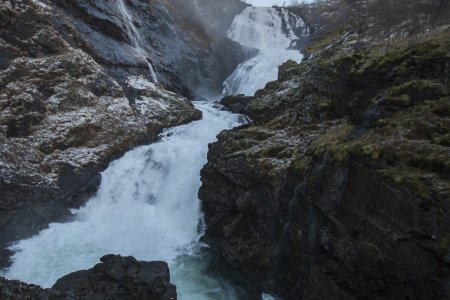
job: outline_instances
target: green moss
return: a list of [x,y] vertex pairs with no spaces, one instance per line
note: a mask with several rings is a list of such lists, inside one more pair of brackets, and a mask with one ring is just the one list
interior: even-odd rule
[[439,238],[438,241],[439,248],[438,249],[441,254],[446,255],[448,252],[450,248],[450,234],[446,234],[448,235],[444,235]]
[[282,174],[284,174],[288,166],[284,165],[277,165],[276,160],[275,161],[269,158],[258,159],[258,172],[262,180],[274,187],[279,187],[283,178]]
[[344,161],[348,156],[350,149],[350,144],[346,143],[347,137],[354,127],[351,125],[345,124],[341,125],[333,128],[325,134],[318,139],[312,143],[313,152],[315,156],[321,156],[322,154],[327,152],[331,154],[335,160],[340,161]]
[[404,94],[397,96],[393,96],[387,97],[386,96],[385,101],[389,104],[402,107],[409,107],[411,104],[411,100],[410,96],[406,94]]
[[374,160],[378,160],[380,157],[380,151],[376,146],[369,144],[365,145],[364,144],[361,148],[363,154],[370,157]]
[[310,157],[306,156],[303,156],[296,159],[292,162],[290,167],[297,173],[302,174],[306,172],[309,169],[312,162],[312,160]]
[[310,43],[306,49],[304,49],[304,53],[308,55],[315,53],[324,49],[330,45],[338,41],[345,33],[347,29],[348,28],[337,28],[337,29],[324,35],[322,35],[311,42]]
[[264,128],[257,127],[253,127],[241,132],[245,133],[245,137],[254,140],[259,141],[263,141],[268,139],[274,135],[274,133],[269,131]]
[[400,175],[394,174],[392,177],[395,183],[400,184],[402,181],[402,177]]
[[394,87],[390,89],[389,94],[393,96],[400,95],[407,95],[411,98],[423,98],[422,100],[434,99],[438,99],[448,94],[448,92],[444,85],[440,82],[433,80],[413,80]]
[[397,65],[401,65],[401,61],[411,56],[411,54],[408,48],[398,48],[382,53],[374,53],[376,54],[369,53],[364,56],[360,61],[361,61],[355,68],[352,72],[358,76],[364,76],[369,70],[373,69],[384,70],[393,69]]
[[448,132],[447,134],[435,136],[433,139],[433,143],[444,146],[450,147],[450,135]]
[[320,111],[328,111],[333,101],[329,98],[325,96],[319,95],[318,94],[317,100],[316,98],[315,104],[319,112]]
[[450,116],[450,98],[441,98],[443,99],[439,99],[437,102],[433,103],[433,107],[432,109],[433,113],[439,116],[446,117]]
[[272,145],[272,147],[269,147],[263,150],[262,155],[265,157],[274,157],[272,158],[279,157],[283,157],[282,153],[286,150],[286,145]]

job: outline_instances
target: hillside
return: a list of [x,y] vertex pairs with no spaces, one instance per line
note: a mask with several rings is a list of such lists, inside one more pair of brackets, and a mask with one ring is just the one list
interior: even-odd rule
[[253,121],[250,125],[221,133],[218,142],[211,145],[207,164],[202,171],[202,187],[199,193],[205,211],[207,228],[204,238],[227,261],[247,275],[260,287],[286,299],[445,299],[449,297],[450,238],[450,191],[449,164],[450,100],[449,96],[450,32],[441,24],[432,32],[418,33],[393,40],[363,38],[346,23],[342,31],[333,27],[318,29],[304,51],[310,57],[300,64],[289,62],[280,67],[278,80],[270,83],[252,97],[235,96],[224,98],[221,102],[233,111],[247,114]]

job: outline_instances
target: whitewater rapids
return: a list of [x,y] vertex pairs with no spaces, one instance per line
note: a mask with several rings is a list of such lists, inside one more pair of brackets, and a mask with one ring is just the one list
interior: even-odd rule
[[98,263],[101,256],[110,253],[133,256],[140,260],[163,260],[169,263],[173,281],[177,286],[180,299],[216,299],[215,295],[230,295],[230,299],[235,299],[235,293],[223,278],[210,278],[203,269],[207,267],[206,262],[198,257],[200,232],[196,229],[201,215],[197,194],[200,186],[200,170],[206,162],[208,144],[216,140],[217,134],[224,129],[229,129],[243,123],[239,115],[220,110],[212,103],[198,102],[194,105],[203,112],[203,119],[168,130],[162,135],[162,139],[155,144],[139,147],[127,153],[121,158],[113,162],[102,174],[102,180],[97,195],[88,201],[85,206],[73,212],[75,216],[73,221],[68,223],[54,223],[34,237],[20,241],[11,248],[15,252],[12,265],[5,273],[6,277],[40,285],[44,287],[51,287],[57,279],[69,273],[82,269],[87,269]]

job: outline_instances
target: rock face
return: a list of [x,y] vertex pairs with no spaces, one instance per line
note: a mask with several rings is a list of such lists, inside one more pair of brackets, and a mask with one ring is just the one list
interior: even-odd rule
[[197,10],[200,14],[202,22],[206,30],[216,36],[226,37],[229,28],[235,16],[239,15],[246,7],[251,5],[239,0],[222,1],[220,0],[194,0],[195,5]]
[[[214,20],[222,26],[226,26],[246,5],[237,0],[224,2],[217,1],[194,1],[174,0],[152,1],[134,0],[124,2],[127,9],[142,40],[148,61],[153,65],[160,82],[165,88],[186,95],[194,94],[204,96],[219,93],[222,89],[222,83],[233,71],[238,64],[246,59],[246,54],[237,43],[232,42],[211,26],[208,20]],[[58,17],[53,22],[73,46],[78,46],[88,53],[112,76],[120,83],[124,83],[129,75],[149,76],[147,63],[132,46],[125,24],[118,7],[119,0],[106,1],[98,0],[60,0],[51,2]]]
[[[70,215],[68,209],[80,204],[84,194],[94,191],[99,183],[99,174],[110,161],[135,146],[156,140],[162,129],[198,119],[201,115],[186,98],[157,87],[141,76],[131,76],[121,85],[112,77],[86,52],[73,46],[51,21],[55,17],[53,9],[41,2],[28,0],[12,1],[2,0],[0,9],[0,247],[41,230],[50,222],[60,220]],[[1,263],[7,262],[7,257],[2,255]]]
[[0,278],[0,297],[5,300],[12,299],[18,300],[25,299],[47,300],[70,299],[79,300],[96,299],[100,300],[105,299],[167,300],[177,300],[176,287],[170,283],[170,276],[168,267],[166,263],[157,261],[149,262],[142,262],[138,261],[132,257],[123,257],[115,255],[107,255],[101,258],[101,262],[91,269],[75,272],[60,278],[51,289],[43,289],[34,285],[29,285],[16,281],[8,281]]
[[373,45],[354,53],[341,44],[317,54],[315,58],[300,64],[289,62],[280,67],[279,80],[268,84],[266,88],[257,92],[253,99],[238,97],[225,99],[223,103],[238,111],[247,113],[255,122],[251,125],[221,133],[218,142],[211,145],[207,164],[202,171],[202,187],[199,194],[203,204],[207,228],[204,239],[228,261],[254,281],[261,289],[275,293],[285,299],[450,299],[450,149],[450,84],[448,75],[450,70],[450,35],[449,31],[422,37],[413,45],[400,45],[386,49]]

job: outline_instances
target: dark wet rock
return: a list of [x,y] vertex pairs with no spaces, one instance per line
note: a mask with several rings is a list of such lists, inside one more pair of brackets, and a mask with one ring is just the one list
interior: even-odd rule
[[[219,27],[224,26],[246,6],[239,1],[204,1],[195,5],[195,1],[170,0],[158,1],[147,1],[135,0],[125,2],[141,37],[148,61],[153,65],[161,85],[170,90],[187,95],[195,94],[202,96],[220,93],[223,81],[230,75],[238,64],[246,59],[247,53],[236,43],[228,39],[219,31]],[[81,48],[92,56],[106,71],[110,75],[123,85],[129,75],[140,75],[149,77],[147,63],[133,48],[117,5],[117,1],[100,1],[72,0],[70,1],[56,1],[53,22],[71,44]]]
[[253,97],[246,96],[242,95],[237,95],[239,96],[228,96],[221,99],[220,104],[224,105],[226,107],[231,111],[235,113],[248,115],[250,112],[246,109],[250,101],[253,100]]
[[44,289],[38,286],[34,285],[27,284],[19,281],[10,280],[0,277],[0,298],[3,300],[27,300],[31,299],[36,300],[76,300],[77,298],[70,294],[62,292],[55,291],[48,289]]
[[373,45],[356,53],[341,45],[300,65],[290,61],[280,68],[279,80],[271,83],[247,102],[238,97],[225,100],[224,104],[249,114],[254,122],[251,126],[222,132],[217,142],[209,146],[208,163],[201,172],[203,184],[198,194],[202,202],[207,227],[204,239],[231,264],[249,277],[262,289],[289,299],[446,299],[450,297],[450,265],[448,261],[450,250],[450,200],[449,101],[450,38],[448,32],[442,32],[408,45],[399,45],[385,49]]
[[61,299],[70,300],[83,300],[92,299],[101,300],[112,299],[123,300],[127,299],[144,300],[177,300],[176,287],[170,283],[170,276],[168,267],[165,262],[158,261],[146,262],[138,261],[132,257],[124,257],[116,255],[107,255],[101,258],[101,263],[95,265],[92,269],[75,272],[67,275],[59,279],[51,289],[44,289],[38,286],[26,284],[18,281],[11,281],[0,277],[0,298],[6,300],[23,300],[27,299],[44,300],[57,300]]
[[72,293],[79,299],[91,299],[92,295],[97,299],[132,299],[155,300],[177,300],[176,287],[170,281],[169,269],[166,263],[161,261],[145,262],[138,261],[132,257],[123,257],[116,255],[106,255],[100,259],[101,263],[98,264],[91,269],[72,273],[61,278],[56,282],[52,289]]

